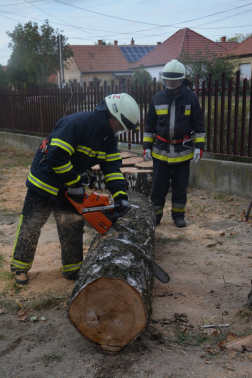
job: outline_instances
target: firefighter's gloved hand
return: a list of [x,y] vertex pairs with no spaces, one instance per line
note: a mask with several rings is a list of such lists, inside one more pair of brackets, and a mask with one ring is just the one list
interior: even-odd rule
[[118,198],[119,199],[115,199],[115,205],[120,205],[115,209],[114,213],[114,217],[117,218],[124,216],[130,209],[131,207],[128,201]]
[[144,149],[143,152],[144,159],[147,161],[151,161],[152,160],[151,149]]
[[70,186],[68,186],[68,195],[75,198],[83,198],[85,193],[85,186],[87,185],[88,181],[88,179],[86,175],[82,175],[84,176],[81,176],[80,180],[74,184]]
[[203,153],[203,149],[196,148],[194,152],[194,157],[193,157],[195,164],[202,158]]

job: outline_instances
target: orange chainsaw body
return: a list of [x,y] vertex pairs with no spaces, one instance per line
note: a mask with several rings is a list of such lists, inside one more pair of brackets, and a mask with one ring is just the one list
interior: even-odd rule
[[87,213],[83,213],[82,209],[101,206],[106,206],[110,205],[108,196],[98,194],[94,192],[88,196],[85,192],[83,200],[81,203],[76,201],[70,196],[66,193],[65,194],[67,198],[75,208],[82,217],[88,221],[93,228],[101,234],[103,234],[107,232],[112,224],[112,223],[103,213],[99,211]]

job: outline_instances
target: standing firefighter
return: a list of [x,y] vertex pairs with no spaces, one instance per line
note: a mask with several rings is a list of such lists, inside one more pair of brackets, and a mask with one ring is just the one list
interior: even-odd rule
[[26,184],[28,189],[19,223],[11,264],[11,271],[15,272],[15,280],[20,284],[28,284],[28,271],[32,265],[41,229],[52,212],[55,218],[61,246],[62,262],[62,275],[68,279],[75,279],[83,261],[83,235],[84,219],[74,211],[72,206],[65,196],[66,189],[71,197],[83,198],[86,178],[80,174],[98,163],[103,171],[107,186],[113,196],[115,203],[121,205],[117,211],[119,215],[126,212],[129,207],[124,178],[120,170],[121,158],[117,148],[117,141],[115,135],[119,130],[135,130],[139,117],[139,110],[136,101],[126,93],[107,96],[93,111],[77,113],[61,119],[57,122],[53,131],[36,152]]
[[[177,227],[185,227],[186,223],[184,219],[187,196],[187,184],[188,186],[190,160],[193,158],[196,164],[201,159],[203,151],[205,139],[205,131],[203,121],[203,115],[196,95],[190,90],[185,87],[189,84],[185,77],[185,68],[183,64],[176,60],[172,60],[165,65],[162,75],[164,82],[165,89],[159,92],[153,97],[148,111],[145,129],[143,146],[145,159],[150,161],[153,157],[153,183],[151,197],[150,197],[155,207],[156,215],[156,224],[159,224],[163,215],[163,210],[165,203],[165,199],[169,189],[170,179],[172,183],[172,217]],[[192,140],[190,141],[192,132],[194,132],[194,152]]]

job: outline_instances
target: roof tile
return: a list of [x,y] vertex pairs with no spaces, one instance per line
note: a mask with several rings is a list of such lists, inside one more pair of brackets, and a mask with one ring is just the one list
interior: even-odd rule
[[214,42],[207,38],[197,33],[190,29],[186,28],[179,30],[174,34],[141,59],[129,66],[133,68],[139,67],[142,63],[145,66],[161,65],[165,64],[173,59],[177,59],[183,50],[190,54],[194,53],[198,49],[203,49],[207,46],[208,50],[217,54],[217,55],[225,53],[228,50],[218,43]]
[[74,54],[74,60],[77,66],[81,72],[95,72],[128,71],[128,67],[129,65],[126,59],[125,59],[118,46],[112,45],[69,45]]
[[248,55],[252,55],[252,36],[251,36],[245,40],[232,48],[225,53],[224,56],[237,56]]

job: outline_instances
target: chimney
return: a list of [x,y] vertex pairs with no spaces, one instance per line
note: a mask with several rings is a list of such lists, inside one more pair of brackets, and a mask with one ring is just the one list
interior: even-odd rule
[[157,42],[157,45],[160,45],[161,43],[162,42]]
[[221,37],[221,42],[226,42],[226,36],[222,36],[224,37]]
[[132,46],[134,46],[134,40],[132,36],[131,45]]
[[98,40],[98,45],[102,45],[102,40]]
[[116,46],[118,45],[118,41],[115,40],[114,43],[115,47]]

